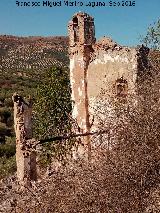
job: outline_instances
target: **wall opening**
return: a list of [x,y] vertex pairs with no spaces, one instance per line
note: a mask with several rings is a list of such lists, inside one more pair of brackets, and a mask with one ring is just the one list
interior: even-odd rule
[[79,42],[79,32],[78,19],[79,18],[75,17],[73,19],[73,24],[74,38],[74,42]]
[[127,80],[122,77],[116,80],[116,95],[119,97],[126,97],[127,95],[128,87]]

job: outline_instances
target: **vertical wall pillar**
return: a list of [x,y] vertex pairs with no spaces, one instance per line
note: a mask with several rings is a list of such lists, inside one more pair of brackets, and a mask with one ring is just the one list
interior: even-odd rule
[[33,148],[33,140],[31,140],[32,136],[32,105],[31,101],[28,103],[25,102],[22,97],[17,94],[12,95],[12,99],[14,103],[14,125],[16,137],[16,154],[17,174],[17,179],[18,179],[20,183],[30,185],[31,181],[37,179],[36,168],[36,155],[35,150],[31,149],[32,146]]
[[[72,93],[72,99],[74,103],[72,113],[73,118],[76,120],[79,127],[78,131],[83,132],[90,132],[89,114],[88,105],[88,97],[87,78],[88,66],[90,61],[90,57],[93,52],[92,46],[95,42],[95,38],[94,19],[86,13],[81,13],[81,12],[74,15],[68,25],[69,41],[70,68],[70,78]],[[91,149],[90,136],[84,138],[82,141],[88,151],[88,158],[91,153]]]

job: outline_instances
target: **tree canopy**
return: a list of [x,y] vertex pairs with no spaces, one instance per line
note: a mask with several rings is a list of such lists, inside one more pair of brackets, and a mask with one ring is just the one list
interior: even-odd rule
[[145,44],[146,45],[151,48],[160,50],[160,17],[154,24],[149,26],[146,34],[142,39],[142,40]]
[[64,69],[54,67],[54,68],[49,69],[46,74],[46,76],[39,85],[37,89],[37,92],[36,103],[34,107],[34,112],[35,110],[34,116],[35,124],[34,126],[35,136],[39,138],[47,138],[64,133],[70,128],[69,120],[68,118],[71,111],[70,85],[69,78],[69,71]]

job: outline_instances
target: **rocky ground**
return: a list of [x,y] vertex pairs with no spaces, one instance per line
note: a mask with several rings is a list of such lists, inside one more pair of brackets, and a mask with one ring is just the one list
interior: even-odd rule
[[[12,212],[21,213],[91,213],[89,212],[96,213],[160,213],[160,186],[156,186],[150,191],[150,195],[146,199],[147,207],[144,208],[143,211],[137,207],[138,203],[132,203],[132,197],[130,201],[130,205],[128,205],[127,210],[123,206],[125,202],[120,195],[118,194],[113,196],[119,196],[118,200],[112,198],[109,202],[108,193],[112,187],[112,185],[107,189],[104,183],[104,179],[103,175],[97,173],[90,168],[85,169],[80,166],[68,170],[65,168],[61,169],[57,172],[54,170],[46,173],[37,182],[33,182],[31,187],[26,186],[22,187],[16,180],[16,176],[12,176],[6,179],[1,180],[0,185],[0,213],[14,213]],[[130,197],[126,197],[126,201],[131,198]],[[105,181],[108,185],[109,182],[106,179]],[[113,205],[109,203],[112,199]],[[114,190],[112,193],[115,194]],[[135,196],[135,200],[137,199]]]

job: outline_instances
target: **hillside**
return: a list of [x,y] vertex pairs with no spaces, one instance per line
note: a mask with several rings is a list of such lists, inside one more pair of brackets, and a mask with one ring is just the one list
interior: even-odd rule
[[67,54],[68,44],[68,38],[63,36],[49,37],[21,37],[11,36],[3,35],[5,36],[0,36],[0,70],[2,71],[6,71],[11,70],[20,72],[27,69],[39,69],[41,70],[47,68],[51,66],[56,65],[62,66],[67,64],[68,62]]
[[27,88],[32,88],[37,85],[37,80],[43,79],[43,75],[45,75],[44,70],[54,66],[59,66],[61,67],[68,66],[69,61],[68,56],[68,38],[63,36],[49,37],[23,37],[9,36],[5,35],[0,37],[0,86],[1,90],[0,95],[0,101],[4,102],[4,99],[9,98],[13,92],[18,91],[22,91],[24,96]]
[[[5,126],[10,127],[12,126],[12,120],[11,116],[12,106],[12,102],[11,97],[14,92],[18,92],[24,96],[29,95],[33,95],[34,91],[37,86],[45,76],[45,70],[51,67],[56,66],[63,67],[68,66],[69,61],[68,56],[68,38],[63,36],[49,37],[19,37],[8,35],[1,35],[0,38],[0,94],[0,129],[4,132]],[[9,131],[8,129],[7,134],[10,135]],[[4,139],[4,133],[3,137]]]
[[46,74],[46,70],[51,67],[56,66],[63,67],[68,66],[69,62],[68,55],[68,38],[63,36],[49,37],[20,37],[4,35],[0,37],[0,144],[7,143],[4,145],[0,145],[0,156],[1,160],[0,165],[0,172],[1,170],[0,179],[6,175],[15,171],[15,160],[14,156],[15,152],[15,143],[13,121],[13,105],[11,97],[15,91],[20,94],[24,97],[28,97],[28,95],[34,96],[37,90],[37,86],[43,83],[43,80]]

